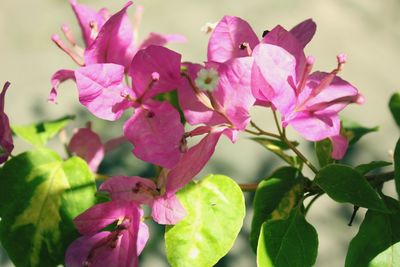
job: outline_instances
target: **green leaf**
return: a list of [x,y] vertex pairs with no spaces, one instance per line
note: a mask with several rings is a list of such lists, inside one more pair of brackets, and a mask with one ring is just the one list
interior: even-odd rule
[[166,252],[169,263],[173,267],[210,267],[215,265],[231,248],[242,226],[245,213],[245,206],[243,194],[240,188],[233,180],[228,177],[220,175],[210,175],[196,183],[190,183],[177,194],[178,197],[188,214],[182,221],[173,226],[167,226],[165,236]]
[[318,236],[316,231],[313,226],[306,221],[304,216],[301,212],[299,207],[296,207],[290,214],[289,218],[281,220],[269,220],[263,224],[259,240],[257,251],[257,266],[262,267],[306,267],[313,266],[316,260],[318,247]]
[[284,167],[279,169],[266,179],[260,182],[256,191],[253,204],[254,210],[250,234],[250,242],[254,251],[256,251],[262,224],[266,221],[272,219],[282,219],[287,218],[293,207],[296,206],[303,193],[302,177],[298,170],[292,167]]
[[390,166],[392,163],[384,161],[373,161],[371,162],[366,164],[362,164],[355,167],[356,170],[362,175],[364,175],[376,169],[388,166]]
[[[253,137],[255,138],[251,138],[251,140],[255,141],[263,146],[263,147],[272,152],[290,165],[296,167],[301,165],[302,164],[301,160],[299,160],[297,156],[291,156],[285,153],[284,150],[288,150],[290,148],[285,143],[279,140],[275,140],[267,138],[259,137]],[[296,142],[292,142],[292,143],[295,147],[299,144]]]
[[[396,265],[390,264],[391,259],[384,264],[380,265],[376,265],[377,262],[384,260],[390,251],[385,251],[387,249],[394,244],[400,241],[400,206],[397,200],[387,197],[385,197],[385,204],[394,212],[389,214],[368,210],[358,232],[351,242],[347,254],[345,267],[380,266],[378,267],[387,266],[400,266]],[[377,258],[375,257],[379,254],[384,251],[384,254]]]
[[31,124],[23,126],[12,125],[11,127],[14,134],[23,139],[27,142],[37,147],[43,146],[61,130],[72,120],[74,119],[74,116],[66,116],[56,120],[40,122],[41,123]]
[[393,94],[390,99],[389,102],[389,108],[396,123],[400,128],[400,93],[398,92],[394,94]]
[[393,267],[400,266],[400,242],[398,242],[379,254],[369,263],[368,267]]
[[334,200],[341,203],[346,202],[362,207],[379,211],[387,211],[387,209],[379,195],[369,184],[366,180],[357,170],[345,165],[335,164],[331,164],[320,170],[315,179],[314,182],[319,186]]
[[332,152],[333,148],[330,139],[326,138],[326,139],[316,142],[315,143],[315,149],[316,155],[318,159],[319,164],[321,168],[329,164],[334,162],[331,155],[332,155]]
[[0,239],[9,256],[16,266],[55,266],[63,263],[66,248],[78,235],[73,225],[72,219],[95,203],[94,195],[96,191],[95,182],[91,172],[86,163],[78,157],[73,157],[64,162],[54,151],[43,149],[22,153],[8,161],[4,166],[0,174]]
[[360,140],[360,138],[369,133],[378,131],[379,127],[378,126],[369,128],[367,127],[362,126],[358,123],[343,119],[342,122],[342,126],[344,130],[345,134],[348,137],[349,141],[349,146],[353,145]]
[[399,197],[400,195],[400,138],[397,142],[394,153],[394,164],[395,180],[396,190]]

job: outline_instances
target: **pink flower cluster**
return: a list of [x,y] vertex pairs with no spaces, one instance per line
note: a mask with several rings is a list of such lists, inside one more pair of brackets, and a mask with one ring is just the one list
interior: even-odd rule
[[[71,5],[81,27],[86,48],[79,48],[67,24],[61,27],[69,44],[65,44],[58,35],[53,35],[52,40],[80,66],[77,70],[59,70],[52,77],[52,88],[49,100],[55,102],[58,84],[67,79],[74,79],[78,89],[80,102],[96,117],[112,121],[119,119],[125,110],[134,109],[133,115],[125,122],[123,130],[124,136],[134,146],[133,154],[142,160],[163,167],[160,175],[154,180],[137,177],[114,176],[110,178],[100,186],[99,191],[107,191],[112,201],[96,205],[83,213],[74,220],[77,229],[83,236],[71,244],[66,255],[67,266],[138,266],[138,256],[144,247],[149,236],[148,228],[142,221],[142,204],[151,207],[153,219],[160,224],[175,224],[187,215],[175,194],[197,175],[211,157],[221,135],[226,135],[233,143],[238,139],[238,132],[244,131],[250,122],[249,109],[255,105],[265,106],[279,112],[283,127],[291,126],[307,140],[314,141],[330,138],[333,144],[333,158],[340,159],[347,150],[347,139],[340,135],[340,120],[337,113],[351,103],[362,103],[363,99],[355,87],[337,76],[347,58],[343,55],[337,56],[338,66],[330,72],[311,72],[315,58],[305,56],[304,48],[314,35],[317,25],[311,20],[306,20],[289,31],[278,25],[259,39],[248,23],[238,17],[224,16],[213,30],[208,44],[207,61],[203,64],[181,62],[181,55],[162,46],[171,41],[185,41],[182,36],[151,33],[141,44],[136,45],[137,27],[143,10],[139,6],[135,15],[136,26],[131,26],[126,11],[132,3],[128,2],[120,11],[111,16],[105,8],[97,12],[72,0]],[[70,149],[88,161],[92,170],[96,170],[107,149],[94,132],[87,128],[78,131],[71,142]],[[194,129],[186,133],[177,109],[168,102],[156,100],[156,95],[177,90],[180,107],[183,111],[185,119]],[[194,136],[204,136],[197,144],[188,148],[187,139]]]

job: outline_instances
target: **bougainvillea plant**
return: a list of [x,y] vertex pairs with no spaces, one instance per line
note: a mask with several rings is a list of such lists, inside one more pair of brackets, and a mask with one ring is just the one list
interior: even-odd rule
[[[52,76],[49,102],[56,102],[60,83],[71,78],[75,82],[80,102],[93,116],[110,122],[129,117],[120,130],[121,135],[104,143],[90,125],[76,130],[65,146],[67,157],[63,157],[46,147],[47,141],[61,133],[73,117],[69,116],[57,120],[24,126],[11,125],[4,111],[5,95],[11,84],[6,82],[0,96],[0,240],[15,266],[56,266],[62,264],[70,267],[139,266],[139,256],[152,234],[147,225],[149,220],[165,226],[165,243],[167,260],[171,266],[213,267],[229,251],[242,227],[245,214],[244,192],[254,193],[254,211],[248,243],[257,254],[257,266],[314,266],[317,257],[318,243],[317,230],[305,219],[310,207],[321,195],[326,194],[336,202],[354,204],[354,215],[360,207],[367,210],[359,231],[349,244],[345,266],[399,266],[400,240],[400,206],[398,200],[383,194],[382,189],[384,182],[393,180],[400,194],[400,144],[395,148],[393,162],[377,161],[355,166],[340,163],[349,148],[364,135],[375,130],[342,120],[338,113],[350,104],[364,104],[364,99],[356,87],[339,76],[346,62],[346,54],[337,55],[337,65],[330,71],[313,71],[314,57],[305,55],[304,49],[316,32],[316,23],[309,19],[288,30],[279,25],[259,36],[245,20],[227,15],[209,29],[210,35],[205,63],[183,62],[180,54],[163,46],[170,42],[186,42],[182,35],[151,33],[139,43],[136,37],[143,9],[137,6],[133,25],[127,14],[133,3],[129,2],[113,15],[105,8],[98,11],[69,0],[82,32],[84,47],[80,47],[68,25],[61,26],[64,38],[54,34],[51,40],[79,65],[74,70],[60,69]],[[211,158],[220,139],[227,138],[234,143],[243,136],[247,136],[281,158],[285,164],[254,184],[238,184],[228,176],[211,174],[201,179],[197,175]],[[107,176],[98,173],[98,168],[109,151],[127,142],[133,144],[132,156],[153,165],[156,171],[153,177],[125,176],[118,173]],[[258,106],[274,116],[276,132],[264,131],[250,117],[250,108]],[[299,150],[297,141],[288,140],[286,128],[292,128],[303,139],[314,144],[317,164]],[[36,147],[18,155],[12,155],[14,137],[22,138]],[[396,122],[400,127],[400,94],[395,94],[388,104]],[[394,164],[394,171],[381,172],[377,169]],[[304,168],[314,175],[305,176]]]

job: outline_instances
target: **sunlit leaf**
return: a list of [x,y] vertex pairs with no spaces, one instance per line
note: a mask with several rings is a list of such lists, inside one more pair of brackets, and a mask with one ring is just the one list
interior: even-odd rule
[[7,162],[0,174],[0,240],[14,264],[18,266],[56,266],[63,263],[65,251],[70,242],[78,236],[72,222],[73,218],[95,203],[94,195],[96,191],[95,183],[90,170],[85,162],[77,156],[64,161],[54,152],[50,150],[41,149],[18,155]]
[[24,126],[14,125],[11,126],[13,133],[27,142],[33,145],[38,147],[43,146],[61,130],[72,120],[74,119],[74,116],[66,116],[56,120],[40,122],[40,123],[25,125]]
[[225,176],[219,175],[210,175],[196,183],[191,183],[178,193],[178,197],[188,214],[183,220],[174,226],[167,226],[165,237],[166,251],[168,261],[172,267],[210,267],[215,265],[231,248],[242,226],[245,213],[245,205],[242,191],[238,185],[231,179]]

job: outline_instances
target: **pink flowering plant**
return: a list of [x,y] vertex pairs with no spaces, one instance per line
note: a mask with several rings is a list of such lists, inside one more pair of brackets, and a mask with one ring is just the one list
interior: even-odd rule
[[[129,2],[114,14],[105,8],[97,11],[74,0],[69,1],[81,29],[84,47],[79,46],[69,25],[62,25],[63,38],[54,33],[51,40],[78,65],[75,69],[59,69],[51,78],[51,89],[48,100],[55,103],[61,83],[69,79],[75,82],[80,102],[92,116],[108,121],[112,128],[113,121],[125,119],[119,135],[104,143],[90,123],[78,129],[68,139],[65,128],[73,116],[24,126],[11,125],[4,111],[5,95],[10,83],[5,84],[0,97],[0,240],[15,266],[56,266],[62,264],[69,267],[139,266],[139,257],[152,235],[147,224],[151,220],[165,227],[165,246],[167,260],[171,266],[212,267],[229,252],[243,225],[246,207],[243,192],[254,195],[252,220],[248,243],[257,254],[257,266],[314,266],[317,257],[318,243],[317,231],[306,219],[307,213],[315,201],[324,193],[339,203],[349,203],[355,207],[349,226],[360,207],[367,210],[359,231],[349,244],[344,266],[386,266],[399,251],[400,231],[400,207],[398,199],[383,194],[382,185],[393,179],[400,194],[400,144],[395,148],[393,162],[378,161],[352,166],[341,163],[347,152],[364,135],[375,130],[341,119],[339,113],[350,104],[364,104],[364,98],[356,87],[339,76],[347,61],[346,54],[336,55],[337,64],[331,71],[314,71],[314,57],[305,54],[304,49],[316,32],[316,23],[309,18],[288,30],[279,25],[258,35],[245,20],[232,16],[225,16],[211,28],[206,60],[202,63],[184,62],[180,54],[165,47],[170,41],[183,43],[187,40],[179,34],[150,33],[141,43],[137,39],[143,8],[137,5],[132,23],[127,14],[133,4]],[[239,184],[225,175],[210,174],[202,179],[197,176],[211,158],[220,139],[227,138],[233,143],[247,136],[283,160],[280,167],[253,184]],[[99,167],[109,152],[126,143],[133,145],[132,156],[154,166],[153,177],[128,176],[120,173],[109,175],[99,174]],[[276,131],[265,131],[251,118],[250,111],[256,105],[274,117]],[[298,148],[299,142],[288,138],[287,128],[294,129],[301,141],[314,144],[315,157],[309,157]],[[57,134],[64,143],[67,157],[63,157],[46,147],[47,142]],[[13,156],[13,140],[18,136],[33,145],[34,149]],[[400,126],[400,95],[395,93],[388,104],[396,122]],[[378,169],[394,164],[394,171],[383,172]]]

